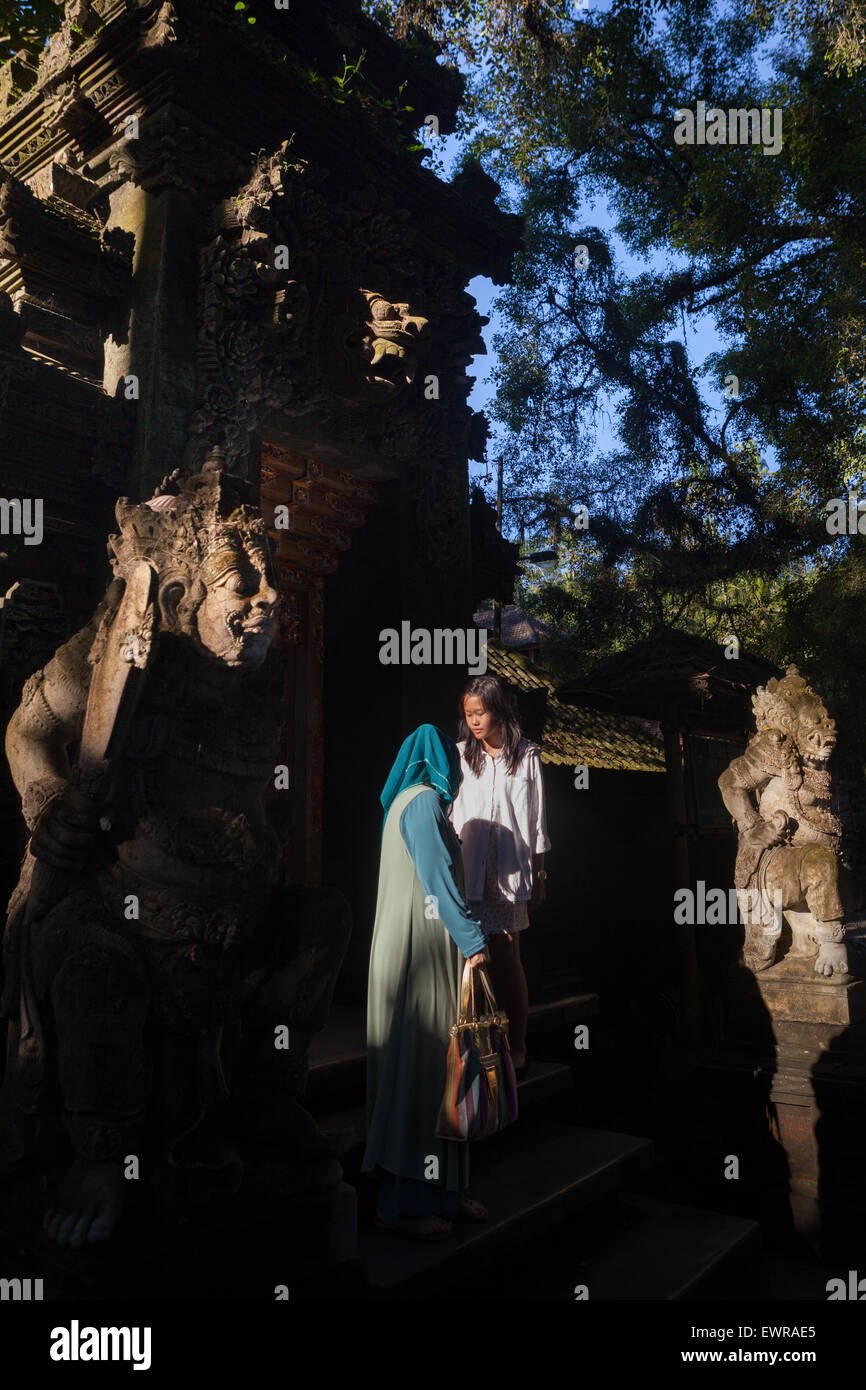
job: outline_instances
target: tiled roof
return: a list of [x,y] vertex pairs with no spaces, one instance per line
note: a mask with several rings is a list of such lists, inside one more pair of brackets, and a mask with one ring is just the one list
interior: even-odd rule
[[[515,605],[504,605],[502,611],[501,638],[503,645],[508,648],[524,646],[536,646],[542,638],[551,632],[551,626],[542,619],[529,617]],[[475,627],[484,628],[492,632],[494,624],[494,610],[488,609],[474,613]]]
[[554,683],[535,666],[493,641],[487,640],[487,669],[509,685],[528,693],[542,691],[546,694],[543,732],[540,742],[541,760],[548,764],[659,772],[666,769],[662,742],[623,716],[562,704],[554,695]]

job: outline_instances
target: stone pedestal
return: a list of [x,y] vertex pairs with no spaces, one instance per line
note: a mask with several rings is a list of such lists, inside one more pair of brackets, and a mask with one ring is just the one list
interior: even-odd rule
[[851,979],[845,984],[823,979],[814,972],[813,959],[788,956],[768,970],[755,974],[755,982],[769,1014],[776,1021],[792,1021],[836,1025],[847,1025],[866,1019],[866,981]]
[[852,979],[843,984],[820,980],[813,972],[811,961],[786,958],[768,971],[755,974],[739,966],[731,975],[726,1042],[713,1052],[712,1067],[740,1080],[733,1087],[749,1094],[766,1116],[768,1146],[781,1161],[757,1181],[786,1193],[796,1229],[811,1237],[826,1256],[854,1249],[866,1239],[866,982]]

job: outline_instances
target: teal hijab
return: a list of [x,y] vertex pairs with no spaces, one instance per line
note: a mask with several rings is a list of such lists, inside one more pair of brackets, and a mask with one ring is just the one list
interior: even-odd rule
[[432,724],[423,724],[405,739],[400,748],[380,797],[386,819],[392,803],[401,792],[416,785],[427,785],[437,792],[445,802],[450,803],[457,794],[463,776],[458,751],[454,741]]

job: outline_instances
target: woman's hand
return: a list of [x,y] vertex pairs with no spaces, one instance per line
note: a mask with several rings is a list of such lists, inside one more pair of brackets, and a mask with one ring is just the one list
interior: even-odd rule
[[545,857],[543,853],[533,855],[533,880],[531,896],[529,902],[529,910],[534,910],[543,905],[546,899],[546,882]]
[[476,968],[488,962],[489,960],[489,952],[486,950],[475,954],[467,959],[471,967]]
[[531,897],[529,903],[530,910],[533,910],[543,905],[546,899],[546,880],[535,877]]

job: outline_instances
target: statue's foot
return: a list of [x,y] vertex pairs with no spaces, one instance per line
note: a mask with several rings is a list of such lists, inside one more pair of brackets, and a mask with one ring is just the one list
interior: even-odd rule
[[43,1220],[43,1227],[48,1237],[61,1247],[68,1246],[75,1249],[109,1240],[114,1233],[125,1203],[126,1185],[119,1159],[114,1162],[75,1162],[59,1187]]
[[825,978],[833,977],[839,979],[849,976],[847,949],[845,943],[822,942],[820,946],[814,965],[815,972]]
[[762,972],[773,966],[775,962],[775,950],[769,954],[764,953],[758,954],[750,952],[744,953],[744,963],[748,969],[756,973]]

